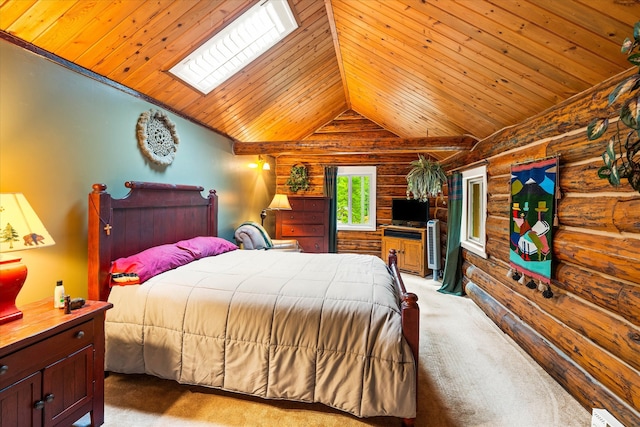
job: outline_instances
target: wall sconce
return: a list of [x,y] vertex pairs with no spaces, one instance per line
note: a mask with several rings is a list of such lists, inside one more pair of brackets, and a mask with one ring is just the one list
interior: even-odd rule
[[257,162],[253,162],[249,164],[249,168],[256,169],[266,170],[270,170],[270,165],[267,161],[263,159],[261,155],[259,155],[258,158]]
[[1,193],[0,198],[0,324],[5,323],[22,318],[23,314],[15,305],[16,298],[23,286],[27,276],[27,268],[21,261],[19,256],[5,255],[9,252],[38,248],[54,245],[54,241],[22,193]]
[[292,210],[290,203],[286,194],[276,194],[268,207],[262,210],[260,215],[261,219],[261,224],[264,225],[264,220],[267,215],[267,210]]

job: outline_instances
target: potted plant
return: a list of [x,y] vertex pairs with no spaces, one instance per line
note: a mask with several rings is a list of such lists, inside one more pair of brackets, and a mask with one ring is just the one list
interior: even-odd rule
[[[614,135],[609,139],[606,149],[602,155],[604,164],[598,171],[598,177],[609,180],[613,186],[620,186],[620,178],[626,178],[634,190],[640,192],[640,92],[640,71],[627,78],[617,85],[608,97],[608,105],[611,105],[624,95],[628,98],[621,107]],[[633,40],[626,38],[622,45],[621,52],[628,55],[628,61],[635,66],[640,66],[640,53],[632,53],[640,46],[640,21],[634,25]],[[589,140],[595,140],[601,137],[607,129],[609,124],[609,118],[596,118],[587,126],[587,136]]]
[[406,176],[407,184],[407,188],[406,192],[407,198],[411,198],[411,194],[413,194],[413,198],[421,201],[425,201],[430,197],[435,197],[442,192],[442,184],[446,181],[447,177],[440,164],[432,161],[419,154],[417,160],[411,162],[412,168]]

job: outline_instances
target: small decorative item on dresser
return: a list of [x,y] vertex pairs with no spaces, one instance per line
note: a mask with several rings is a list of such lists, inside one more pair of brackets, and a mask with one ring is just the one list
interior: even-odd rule
[[54,289],[54,308],[64,308],[65,298],[65,292],[62,280],[58,280],[56,285]]
[[71,300],[69,306],[70,306],[70,310],[75,310],[81,308],[85,305],[85,300],[82,298],[75,298]]

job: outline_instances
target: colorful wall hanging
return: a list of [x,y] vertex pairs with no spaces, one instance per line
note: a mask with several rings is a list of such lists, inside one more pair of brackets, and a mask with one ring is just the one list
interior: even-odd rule
[[511,198],[510,233],[510,267],[515,271],[513,278],[533,289],[537,288],[541,290],[550,292],[549,287],[541,284],[550,284],[552,268],[552,244],[558,170],[558,157],[511,166],[510,194]]

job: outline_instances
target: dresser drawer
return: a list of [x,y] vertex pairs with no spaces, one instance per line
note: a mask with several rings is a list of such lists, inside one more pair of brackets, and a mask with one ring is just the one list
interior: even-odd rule
[[91,320],[87,322],[66,330],[43,341],[38,342],[28,347],[0,358],[0,389],[10,385],[17,380],[58,360],[94,342],[94,321]]
[[303,251],[309,253],[324,253],[328,251],[326,244],[326,239],[323,237],[303,237],[298,239],[299,244]]
[[304,202],[304,210],[308,212],[320,212],[322,213],[325,209],[327,205],[328,201],[325,199],[305,199]]
[[[289,197],[289,202],[291,207],[293,211],[304,211],[304,199],[300,198]],[[282,212],[284,211],[279,211]]]
[[322,224],[325,220],[325,216],[323,212],[294,211],[286,211],[281,214],[282,221],[282,225],[289,224]]
[[296,211],[319,212],[323,212],[327,205],[328,201],[324,198],[308,198],[310,197],[296,198],[290,197],[289,200],[292,210]]
[[311,236],[324,236],[324,225],[320,224],[302,224],[298,225],[294,224],[282,224],[282,237],[288,237]]

